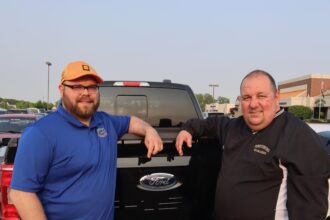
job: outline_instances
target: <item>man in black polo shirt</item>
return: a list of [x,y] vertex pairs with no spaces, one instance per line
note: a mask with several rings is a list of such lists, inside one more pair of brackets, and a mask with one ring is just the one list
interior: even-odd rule
[[243,116],[233,119],[222,117],[216,117],[203,120],[195,119],[189,120],[178,135],[176,145],[178,152],[182,155],[182,145],[185,141],[188,147],[192,146],[192,139],[205,135],[218,138],[223,147],[222,167],[218,177],[214,211],[216,220],[320,220],[325,219],[328,208],[328,180],[330,172],[330,163],[329,156],[322,147],[318,135],[304,122],[280,108],[279,103],[280,98],[273,77],[265,71],[255,70],[243,78],[240,88],[240,99]]

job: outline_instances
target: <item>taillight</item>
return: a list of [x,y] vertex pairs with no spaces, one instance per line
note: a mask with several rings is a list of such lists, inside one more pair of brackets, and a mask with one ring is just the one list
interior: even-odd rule
[[116,82],[112,85],[115,86],[124,86],[131,87],[129,86],[134,87],[146,87],[151,85],[147,82],[137,82],[127,81],[123,81],[121,82]]
[[13,167],[14,166],[10,165],[1,164],[0,168],[1,174],[1,186],[7,186],[7,188],[10,184],[10,183],[12,176]]
[[18,220],[20,219],[16,209],[13,204],[9,201],[8,195],[10,183],[12,177],[13,165],[11,164],[6,164],[2,163],[1,165],[0,163],[0,178],[1,184],[0,188],[1,198],[0,204],[1,214],[0,218],[4,220]]

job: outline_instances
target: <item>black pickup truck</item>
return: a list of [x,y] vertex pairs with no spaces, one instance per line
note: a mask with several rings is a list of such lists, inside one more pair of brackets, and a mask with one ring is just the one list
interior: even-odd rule
[[[189,118],[203,118],[202,112],[193,92],[189,86],[175,83],[166,80],[162,82],[146,82],[108,81],[100,86],[101,101],[99,110],[118,115],[135,115],[150,123],[159,132],[164,144],[164,150],[150,159],[146,157],[146,148],[141,137],[130,135],[124,135],[118,143],[117,177],[116,181],[115,220],[127,220],[138,219],[149,220],[153,219],[162,220],[209,220],[212,214],[216,180],[220,164],[222,149],[216,141],[205,137],[194,141],[192,150],[185,149],[183,157],[178,156],[175,147],[175,140],[182,124]],[[1,191],[0,210],[1,208],[0,219],[19,219],[14,207],[7,198],[7,191],[9,186],[18,140],[11,140],[8,145],[4,160],[0,165]]]
[[133,135],[124,135],[118,143],[117,180],[115,206],[115,218],[119,220],[127,219],[188,220],[206,220],[211,218],[215,189],[215,185],[221,158],[221,148],[215,140],[204,138],[195,141],[192,149],[186,150],[182,157],[178,156],[175,147],[175,140],[182,124],[190,118],[203,118],[202,112],[193,92],[189,86],[170,82],[165,80],[164,82],[130,82],[108,81],[100,86],[101,101],[99,110],[118,115],[135,115],[150,123],[159,133],[164,143],[164,150],[150,159],[146,158],[146,149],[141,138]]

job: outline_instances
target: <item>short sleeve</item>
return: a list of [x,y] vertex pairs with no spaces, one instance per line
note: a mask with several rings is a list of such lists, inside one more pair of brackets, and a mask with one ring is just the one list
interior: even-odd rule
[[23,191],[30,192],[37,192],[42,188],[50,166],[51,160],[51,146],[49,142],[43,133],[34,127],[28,127],[22,135],[19,142],[14,164],[14,168],[13,175],[10,186],[11,188]]
[[118,139],[120,139],[124,134],[128,132],[130,121],[131,117],[129,116],[110,116],[110,121],[111,121],[113,125],[115,130],[116,130]]

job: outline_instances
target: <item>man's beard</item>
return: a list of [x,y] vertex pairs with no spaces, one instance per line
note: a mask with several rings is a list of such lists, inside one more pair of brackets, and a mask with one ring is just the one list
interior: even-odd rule
[[97,97],[97,101],[96,103],[92,103],[92,106],[84,107],[84,108],[78,105],[81,100],[86,99],[88,100],[90,98],[86,97],[83,97],[78,99],[74,102],[71,100],[63,93],[62,102],[63,105],[66,110],[75,116],[82,119],[90,119],[95,112],[96,112],[98,108],[100,103],[100,98],[98,94]]

